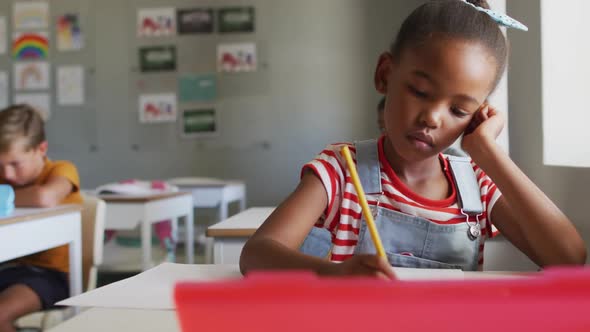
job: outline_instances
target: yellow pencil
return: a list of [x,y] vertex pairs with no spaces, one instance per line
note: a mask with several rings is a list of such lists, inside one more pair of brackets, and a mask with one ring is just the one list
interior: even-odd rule
[[347,145],[346,145],[340,150],[345,159],[350,172],[353,184],[356,190],[360,205],[361,205],[363,214],[370,232],[371,237],[377,251],[378,256],[386,258],[386,255],[371,212],[368,205],[356,168],[351,156],[350,151]]

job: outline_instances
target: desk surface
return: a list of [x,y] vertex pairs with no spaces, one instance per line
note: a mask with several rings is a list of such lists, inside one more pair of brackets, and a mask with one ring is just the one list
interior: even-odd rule
[[171,310],[151,310],[129,309],[92,308],[49,330],[49,332],[78,332],[82,331],[91,332],[102,332],[106,331],[115,332],[171,332],[180,331],[177,320],[175,311]]
[[82,210],[82,205],[61,205],[56,207],[50,208],[16,208],[10,216],[0,217],[0,225],[5,225],[19,222],[26,221],[43,218],[51,217],[64,214],[74,212],[78,212]]
[[225,180],[213,178],[188,177],[187,177],[177,178],[169,179],[167,182],[180,187],[222,187],[234,185],[244,185],[244,181],[234,180]]
[[104,194],[98,195],[98,197],[108,203],[143,203],[160,200],[182,196],[190,196],[190,193],[180,192],[173,192],[171,193],[165,193],[142,195],[134,195],[112,194]]
[[275,209],[275,207],[257,207],[253,208],[250,208],[214,225],[208,227],[206,234],[210,237],[249,237],[255,232]]
[[[62,301],[58,305],[89,307],[97,307],[131,309],[169,310],[174,308],[173,290],[176,283],[180,281],[215,281],[242,278],[238,264],[230,265],[182,264],[164,263],[135,276],[110,284]],[[501,278],[502,274],[486,272],[464,272],[460,270],[442,270],[395,268],[399,280],[429,280],[491,278]]]

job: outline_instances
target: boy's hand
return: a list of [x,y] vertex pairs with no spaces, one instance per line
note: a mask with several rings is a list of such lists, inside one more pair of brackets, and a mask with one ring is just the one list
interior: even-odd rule
[[462,144],[462,148],[471,155],[477,147],[482,145],[482,143],[493,142],[497,138],[504,127],[506,121],[506,117],[504,113],[498,111],[492,106],[486,103],[477,111],[464,133]]
[[388,280],[396,279],[392,268],[387,259],[374,255],[356,255],[340,264],[335,264],[335,274],[341,276],[368,276]]

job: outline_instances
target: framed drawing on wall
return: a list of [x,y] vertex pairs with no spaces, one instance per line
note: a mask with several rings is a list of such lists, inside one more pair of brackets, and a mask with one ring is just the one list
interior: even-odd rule
[[181,133],[183,137],[190,138],[214,137],[219,135],[218,118],[216,110],[214,107],[203,107],[199,108],[183,109],[181,120]]

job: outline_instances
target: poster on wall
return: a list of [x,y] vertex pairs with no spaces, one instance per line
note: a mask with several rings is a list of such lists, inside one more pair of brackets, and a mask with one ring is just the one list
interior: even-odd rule
[[57,33],[57,47],[59,51],[74,51],[81,50],[84,44],[83,35],[81,30],[80,23],[79,14],[69,13],[60,16],[57,20],[56,35]]
[[175,122],[177,115],[177,98],[175,93],[162,93],[160,94],[145,94],[139,96],[139,113],[140,123],[154,123]]
[[84,78],[84,67],[77,65],[71,66],[62,66],[58,67],[56,77],[57,75],[57,104],[65,106],[75,106],[84,104],[84,93],[85,89]]
[[31,2],[20,1],[13,4],[13,26],[15,30],[22,30],[45,29],[49,28],[49,6],[48,2],[37,1]]
[[233,7],[229,8],[222,8],[218,10],[218,17],[219,33],[249,33],[254,32],[255,12],[254,7]]
[[181,123],[182,129],[182,136],[189,138],[195,138],[217,136],[218,134],[217,116],[216,111],[213,107],[208,108],[190,109],[182,111],[182,119]]
[[194,9],[185,9],[177,11],[178,34],[184,34],[211,33],[213,32],[213,27],[214,17],[212,9],[196,8]]
[[13,34],[12,55],[15,60],[40,60],[47,59],[49,51],[49,41],[47,32],[18,32]]
[[14,64],[14,90],[45,90],[50,88],[50,72],[49,68],[50,66],[48,62],[20,62]]
[[192,74],[185,74],[179,77],[179,98],[180,102],[196,102],[213,101],[217,96],[216,74],[202,74],[198,75]]
[[233,43],[231,44],[219,44],[217,50],[217,67],[219,72],[249,72],[256,71],[257,64],[256,53],[256,43]]
[[2,109],[9,106],[8,93],[9,95],[9,82],[8,73],[5,71],[0,71],[0,109]]
[[176,70],[176,46],[151,46],[149,47],[143,47],[139,49],[140,70],[143,72],[162,71],[172,71]]
[[49,93],[23,93],[14,95],[14,104],[27,104],[37,110],[41,115],[44,121],[49,120],[51,113],[51,101]]
[[6,17],[2,16],[0,16],[0,55],[2,55],[6,53],[8,40],[7,39],[7,28]]
[[137,33],[138,37],[150,37],[171,36],[176,34],[176,14],[174,8],[146,8],[144,9],[139,9],[137,15]]

